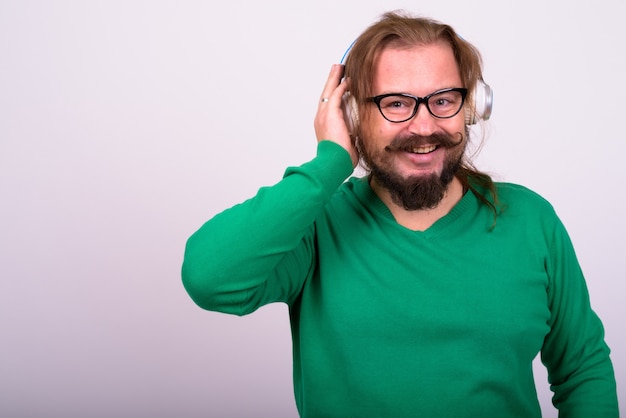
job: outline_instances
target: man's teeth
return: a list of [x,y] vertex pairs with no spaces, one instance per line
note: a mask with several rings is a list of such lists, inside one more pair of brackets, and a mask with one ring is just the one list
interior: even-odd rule
[[429,145],[425,146],[422,146],[416,147],[411,150],[412,153],[419,154],[426,154],[434,151],[437,147],[436,145]]

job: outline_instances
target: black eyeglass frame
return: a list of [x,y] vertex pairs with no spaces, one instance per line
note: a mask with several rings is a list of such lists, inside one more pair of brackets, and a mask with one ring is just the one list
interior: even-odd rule
[[[457,115],[463,107],[468,91],[466,88],[446,88],[434,92],[424,97],[420,97],[408,94],[409,93],[390,93],[366,98],[365,101],[375,103],[381,115],[388,121],[394,123],[403,123],[413,118],[417,113],[420,104],[424,103],[429,113],[434,117],[440,119],[446,119],[451,118]],[[415,100],[415,105],[412,112],[409,117],[399,121],[389,119],[382,110],[380,106],[380,103],[385,97],[398,96],[409,98]],[[439,116],[433,113],[428,103],[430,98],[436,95],[448,92],[455,91],[461,93],[461,103],[458,110],[449,116]]]

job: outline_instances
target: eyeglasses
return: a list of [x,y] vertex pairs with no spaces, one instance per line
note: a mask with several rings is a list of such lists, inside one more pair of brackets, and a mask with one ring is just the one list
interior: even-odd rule
[[455,116],[461,109],[464,103],[467,93],[467,88],[450,88],[439,90],[424,97],[423,98],[403,93],[395,93],[385,94],[367,98],[366,101],[374,102],[385,119],[394,123],[399,123],[407,121],[415,116],[420,103],[424,103],[430,114],[435,117],[443,119]]

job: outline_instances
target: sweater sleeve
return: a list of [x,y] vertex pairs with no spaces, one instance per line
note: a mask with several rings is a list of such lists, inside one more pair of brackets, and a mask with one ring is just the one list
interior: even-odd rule
[[314,221],[333,194],[353,170],[349,154],[337,144],[329,141],[321,141],[318,145],[316,158],[298,167],[288,168],[282,180],[273,186],[261,188],[254,197],[218,214],[207,222],[189,238],[186,245],[182,269],[183,286],[195,303],[205,309],[240,315],[247,314],[266,304],[279,301],[290,303],[299,293],[305,280],[313,272],[315,255],[314,242]]
[[583,417],[619,417],[614,371],[609,355],[609,349],[604,340],[604,331],[601,321],[591,308],[587,287],[570,239],[564,227],[558,220],[554,227],[547,265],[550,282],[548,293],[548,300],[551,312],[550,332],[545,339],[541,354],[543,363],[547,366],[549,382],[554,393],[553,403],[559,410],[559,416],[568,418]]

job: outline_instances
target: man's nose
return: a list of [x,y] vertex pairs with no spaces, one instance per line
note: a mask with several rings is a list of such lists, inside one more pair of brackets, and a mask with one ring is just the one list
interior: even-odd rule
[[417,111],[413,118],[408,121],[409,123],[408,130],[413,134],[419,135],[426,136],[430,135],[436,131],[437,127],[437,120],[429,111],[424,103],[420,103],[418,106]]

